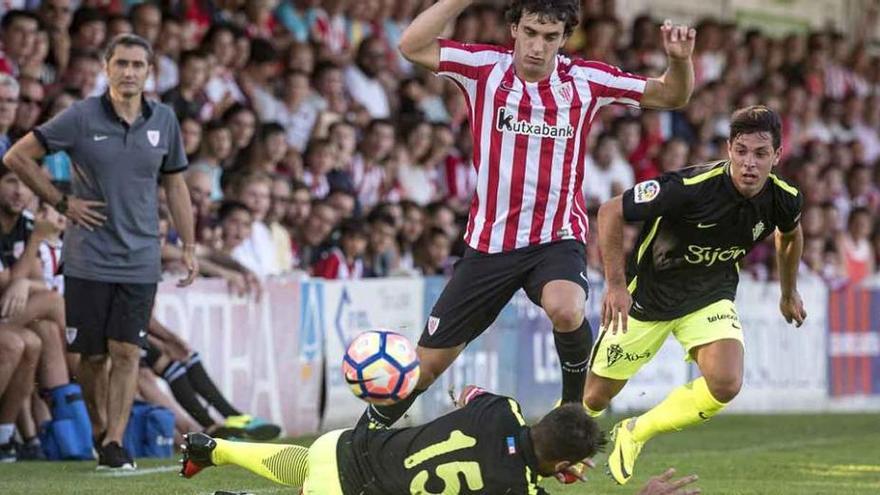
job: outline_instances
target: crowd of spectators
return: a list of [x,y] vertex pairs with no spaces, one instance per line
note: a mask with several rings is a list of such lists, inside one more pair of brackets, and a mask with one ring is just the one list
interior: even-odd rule
[[[118,0],[45,0],[32,10],[5,10],[0,27],[0,152],[32,128],[80,99],[107,91],[100,50],[113,35],[132,31],[153,43],[157,52],[146,93],[172,106],[179,118],[191,166],[186,176],[195,210],[202,274],[225,278],[236,291],[252,291],[265,278],[299,269],[327,279],[447,273],[464,247],[461,239],[475,183],[466,102],[453,83],[411,66],[395,50],[404,28],[430,0],[195,0],[129,5]],[[778,111],[784,118],[784,147],[778,173],[797,184],[805,198],[802,220],[805,236],[803,269],[837,287],[880,276],[880,59],[864,41],[825,30],[775,37],[711,19],[697,23],[696,89],[688,106],[668,113],[606,106],[593,125],[585,171],[585,193],[590,210],[637,182],[691,164],[725,158],[729,114],[736,108],[760,102]],[[604,61],[647,76],[660,75],[665,62],[657,20],[642,16],[625,26],[614,15],[614,1],[583,0],[582,22],[566,45],[569,55]],[[464,42],[509,45],[509,32],[500,3],[477,3],[448,28],[448,36]],[[744,270],[761,279],[776,278],[772,243],[757,247],[747,259]],[[45,158],[46,171],[60,184],[71,180],[70,157],[58,152]],[[181,256],[172,225],[163,254],[169,271]],[[588,254],[590,269],[602,273],[594,228]],[[628,229],[629,248],[636,241],[637,229]]]

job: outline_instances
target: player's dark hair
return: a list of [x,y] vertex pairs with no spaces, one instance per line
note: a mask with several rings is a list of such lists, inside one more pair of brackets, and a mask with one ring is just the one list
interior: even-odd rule
[[152,63],[153,57],[153,50],[149,42],[145,39],[135,34],[124,33],[114,37],[108,45],[104,54],[104,61],[108,63],[112,57],[115,51],[118,46],[135,47],[141,47],[146,53],[146,58],[148,63]]
[[732,143],[738,136],[742,135],[765,132],[771,134],[774,150],[779,149],[781,145],[782,124],[779,115],[774,111],[763,105],[753,105],[735,111],[731,118],[729,140]]
[[600,430],[598,425],[579,404],[565,404],[553,410],[532,427],[532,437],[539,460],[557,462],[564,461],[577,462],[590,457],[603,450],[608,441],[604,433]]
[[222,223],[227,218],[234,213],[239,210],[247,212],[249,215],[252,214],[249,208],[244,204],[238,201],[230,200],[224,200],[221,204],[218,210],[217,216],[220,223]]
[[512,24],[518,24],[524,15],[532,14],[536,14],[541,22],[560,22],[564,23],[564,35],[569,36],[578,24],[580,15],[580,6],[578,0],[513,0],[505,15],[508,22]]

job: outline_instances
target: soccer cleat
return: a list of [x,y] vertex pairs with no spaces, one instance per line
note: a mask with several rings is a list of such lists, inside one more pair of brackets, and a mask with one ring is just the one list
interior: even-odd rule
[[46,456],[39,441],[30,441],[23,444],[17,444],[16,447],[19,460],[26,461],[41,461],[46,460]]
[[255,495],[254,493],[248,492],[236,492],[220,491],[216,491],[211,494],[214,495]]
[[0,445],[0,463],[12,463],[18,461],[18,456],[15,445],[11,442],[4,444]]
[[240,415],[227,417],[225,422],[224,427],[243,431],[244,435],[251,439],[259,441],[267,441],[277,438],[281,432],[281,428],[277,425],[268,422],[262,419],[248,415]]
[[212,453],[217,444],[215,440],[209,436],[203,433],[189,433],[184,435],[184,442],[181,446],[183,457],[181,460],[181,468],[180,475],[187,479],[191,478],[197,474],[203,469],[215,465],[211,459]]
[[138,467],[130,455],[127,450],[114,441],[102,446],[98,450],[98,461],[97,470],[134,470]]
[[636,418],[627,418],[617,423],[612,430],[611,436],[614,443],[613,448],[607,459],[608,474],[620,485],[626,484],[632,476],[636,460],[644,445],[644,443],[635,440],[627,424]]

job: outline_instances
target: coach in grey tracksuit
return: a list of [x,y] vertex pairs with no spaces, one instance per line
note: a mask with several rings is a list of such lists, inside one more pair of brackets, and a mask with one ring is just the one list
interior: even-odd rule
[[[110,89],[103,96],[84,99],[21,139],[2,160],[46,202],[73,221],[66,231],[63,253],[68,350],[82,355],[79,373],[88,404],[99,454],[98,468],[134,469],[134,462],[121,446],[135,390],[140,348],[145,340],[161,268],[158,220],[158,183],[164,188],[173,219],[184,244],[184,261],[190,274],[180,285],[189,285],[197,272],[190,198],[181,172],[188,167],[179,126],[171,108],[143,98],[143,90],[153,56],[149,43],[135,35],[120,35],[111,42],[104,57]],[[72,196],[60,193],[40,171],[38,161],[45,154],[65,150],[73,163]],[[106,365],[109,356],[111,363],[109,374]]]

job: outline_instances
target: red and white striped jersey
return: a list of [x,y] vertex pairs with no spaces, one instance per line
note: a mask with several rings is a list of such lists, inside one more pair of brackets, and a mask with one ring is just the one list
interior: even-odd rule
[[515,74],[512,51],[496,46],[467,44],[441,39],[439,74],[451,78],[463,92],[468,103],[474,146],[474,164],[477,174],[476,193],[472,201],[465,239],[471,247],[481,252],[494,253],[565,239],[575,239],[585,243],[588,231],[587,216],[583,194],[584,168],[588,134],[592,120],[602,106],[612,103],[638,105],[646,85],[646,79],[600,62],[575,60],[557,54],[555,68],[548,78],[536,83],[525,82]]
[[396,202],[401,199],[399,188],[394,184],[388,185],[386,169],[380,165],[369,163],[359,152],[353,158],[348,171],[352,179],[358,199],[363,210],[368,211],[381,201],[389,201]]

